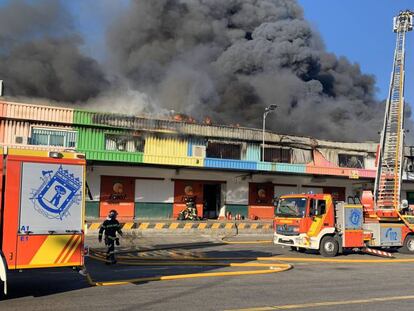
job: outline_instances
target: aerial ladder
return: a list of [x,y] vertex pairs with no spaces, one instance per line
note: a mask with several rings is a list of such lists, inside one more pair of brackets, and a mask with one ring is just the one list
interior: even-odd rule
[[374,202],[373,207],[376,217],[383,218],[400,218],[404,220],[400,215],[402,172],[404,153],[404,107],[405,53],[406,33],[413,30],[413,22],[414,12],[408,10],[400,12],[398,16],[394,17],[394,31],[397,35],[396,47],[394,55],[393,67],[388,98],[386,104],[386,108],[383,127],[378,155],[378,165],[374,191]]
[[400,12],[394,19],[393,28],[397,38],[389,92],[387,100],[383,126],[380,143],[377,155],[377,169],[374,190],[364,191],[360,201],[352,198],[346,202],[335,202],[331,194],[293,194],[280,196],[275,213],[274,228],[274,244],[286,246],[290,246],[293,250],[304,251],[308,249],[317,250],[324,256],[331,257],[348,250],[357,250],[374,255],[392,257],[392,254],[383,250],[392,247],[404,253],[414,254],[414,211],[409,209],[407,202],[401,199],[402,171],[404,156],[404,91],[405,45],[406,33],[413,30],[414,12],[408,10]]

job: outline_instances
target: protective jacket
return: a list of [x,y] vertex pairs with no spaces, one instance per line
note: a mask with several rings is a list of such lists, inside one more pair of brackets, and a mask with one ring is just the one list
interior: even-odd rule
[[110,240],[114,240],[116,239],[116,235],[117,231],[122,236],[122,232],[121,227],[117,219],[106,219],[101,226],[100,230],[99,231],[99,238],[101,241],[103,233],[105,233],[105,240],[109,239]]

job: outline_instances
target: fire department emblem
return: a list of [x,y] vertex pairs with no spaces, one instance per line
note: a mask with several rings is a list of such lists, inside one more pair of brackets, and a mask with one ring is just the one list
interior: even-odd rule
[[58,219],[62,220],[69,215],[70,208],[74,205],[79,205],[81,200],[81,191],[82,183],[79,178],[76,177],[67,170],[63,169],[61,164],[56,173],[52,170],[42,171],[41,184],[39,188],[33,190],[30,199],[33,202],[35,210],[44,216],[50,219]]

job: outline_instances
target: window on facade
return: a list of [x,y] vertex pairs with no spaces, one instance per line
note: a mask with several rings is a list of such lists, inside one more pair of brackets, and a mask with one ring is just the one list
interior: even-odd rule
[[291,149],[284,148],[280,148],[274,147],[276,148],[270,147],[265,147],[264,154],[264,162],[270,162],[287,163],[291,163],[291,159],[292,151]]
[[43,128],[32,128],[31,131],[30,145],[34,145],[57,146],[71,148],[75,148],[77,141],[77,132],[73,131],[53,129]]
[[338,155],[339,165],[341,167],[354,168],[358,168],[363,169],[364,167],[364,157],[361,155],[354,155],[344,154],[340,154]]
[[206,156],[212,158],[229,159],[240,160],[241,158],[241,145],[239,144],[230,144],[213,142],[209,142],[207,146],[206,152]]
[[139,136],[123,135],[109,134],[105,134],[105,149],[112,151],[135,152],[144,152],[145,142],[143,138]]

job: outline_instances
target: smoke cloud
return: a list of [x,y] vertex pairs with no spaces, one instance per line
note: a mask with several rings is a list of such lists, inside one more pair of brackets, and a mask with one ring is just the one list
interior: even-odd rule
[[251,127],[261,127],[263,109],[271,104],[278,105],[277,111],[268,116],[267,128],[281,133],[312,136],[320,138],[354,141],[378,140],[384,113],[384,104],[375,100],[375,78],[361,72],[359,65],[327,52],[320,37],[304,18],[302,9],[295,0],[131,0],[124,11],[107,25],[107,62],[103,65],[81,53],[82,39],[74,29],[71,18],[59,1],[47,0],[32,2],[16,0],[0,11],[0,70],[12,95],[23,95],[91,105],[116,112],[145,113],[166,113],[172,110],[201,119],[209,115],[216,124],[238,124]]
[[85,56],[79,51],[83,43],[81,38],[74,30],[71,19],[58,0],[46,0],[31,2],[20,0],[13,0],[0,10],[0,72],[3,80],[7,80],[6,95],[46,98],[52,100],[69,102],[84,101],[96,96],[107,87],[108,83],[101,68],[94,59]]
[[199,118],[209,115],[218,123],[236,123],[246,126],[260,127],[264,108],[271,104],[279,105],[276,113],[269,115],[268,128],[279,132],[344,140],[378,139],[378,131],[382,125],[383,107],[375,99],[375,79],[371,76],[362,74],[358,65],[326,52],[321,39],[304,19],[301,7],[293,0],[165,0],[145,1],[135,0],[122,18],[109,30],[108,41],[120,74],[127,78],[132,88],[141,90],[158,99],[163,108],[184,112]]

